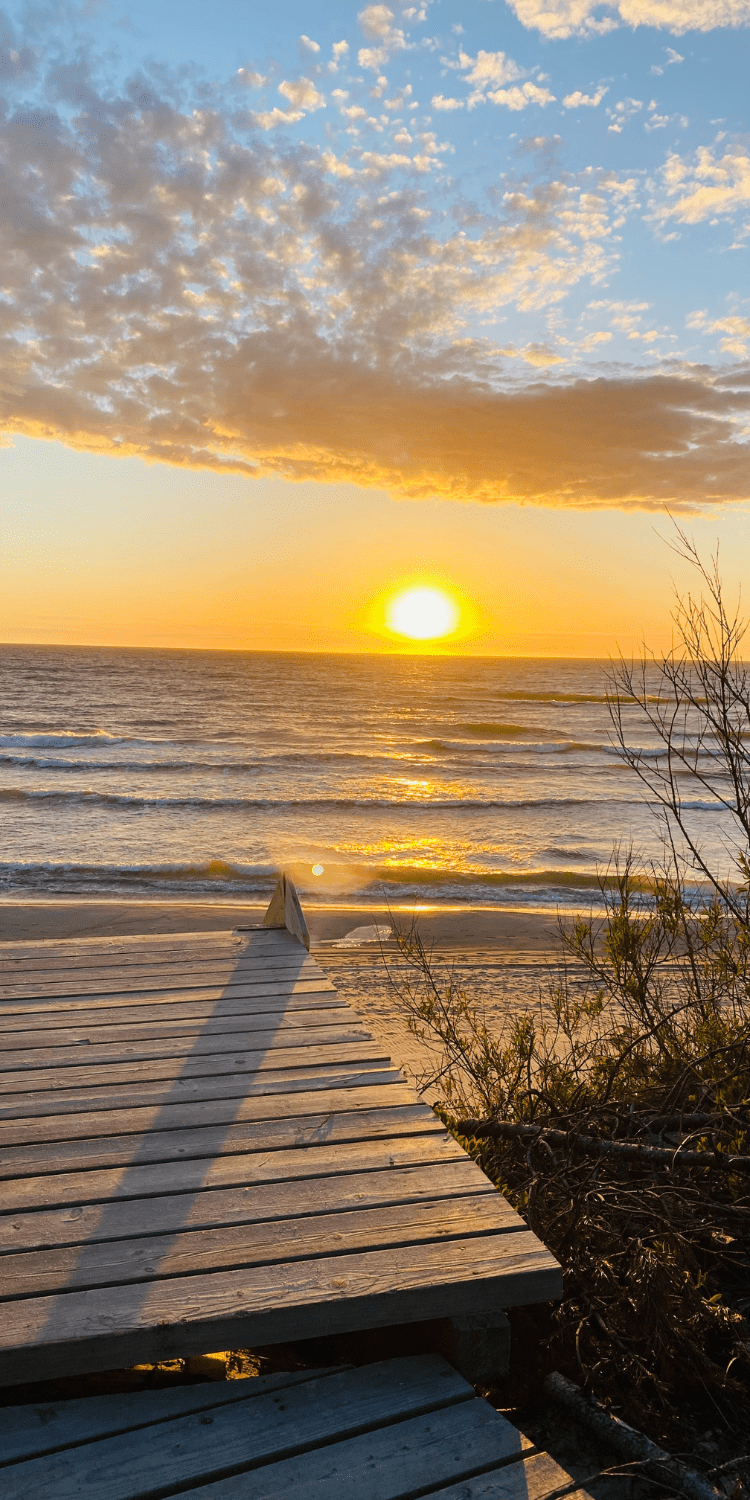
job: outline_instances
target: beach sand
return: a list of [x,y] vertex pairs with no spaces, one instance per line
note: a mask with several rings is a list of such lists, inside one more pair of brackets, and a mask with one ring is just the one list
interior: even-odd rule
[[[75,938],[90,938],[142,934],[203,932],[262,922],[267,904],[69,899],[21,901],[8,897],[0,899],[0,941],[34,942]],[[466,907],[429,907],[392,908],[393,917],[406,924],[415,913],[425,942],[445,950],[485,951],[497,954],[543,954],[556,949],[556,915],[548,910],[540,911]],[[358,927],[389,924],[391,915],[385,907],[356,905],[324,906],[302,903],[314,947],[341,939]]]

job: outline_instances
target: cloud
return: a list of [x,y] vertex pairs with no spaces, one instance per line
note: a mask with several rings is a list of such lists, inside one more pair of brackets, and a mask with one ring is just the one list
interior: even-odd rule
[[314,54],[320,52],[320,45],[303,33],[299,38],[299,44],[301,49],[305,52],[309,52]]
[[332,57],[327,66],[329,72],[334,73],[338,71],[339,64],[345,57],[349,49],[349,43],[343,40],[333,44],[332,51]]
[[464,101],[451,97],[446,98],[441,95],[437,95],[432,98],[431,103],[432,107],[439,111],[452,111],[464,108]]
[[393,53],[406,48],[407,42],[403,30],[394,26],[394,13],[384,4],[369,5],[359,13],[358,20],[366,38],[379,44],[374,47],[360,49],[358,53],[359,66],[378,72]]
[[613,133],[621,133],[626,123],[643,108],[643,102],[632,98],[627,98],[617,102],[612,109],[608,108],[606,112],[611,122],[607,130]]
[[319,93],[311,80],[305,77],[290,81],[283,81],[279,86],[279,92],[290,101],[294,108],[306,111],[312,111],[326,107],[325,98]]
[[730,315],[721,319],[711,320],[705,310],[688,315],[685,323],[688,328],[701,330],[711,333],[722,333],[726,335],[719,343],[720,350],[742,360],[747,359],[750,349],[750,319],[736,315]]
[[602,101],[608,91],[608,87],[600,87],[594,95],[590,95],[577,90],[564,97],[562,102],[565,109],[576,109],[582,107],[597,107]]
[[507,0],[520,22],[529,29],[536,29],[549,39],[605,34],[621,25],[654,27],[680,35],[693,30],[705,32],[724,27],[744,27],[750,23],[750,0]]
[[[481,103],[489,102],[506,107],[513,111],[519,111],[531,104],[543,105],[554,101],[555,96],[548,90],[528,81],[519,87],[514,81],[523,78],[525,71],[502,51],[492,53],[480,50],[475,59],[461,50],[459,57],[459,68],[465,71],[465,81],[472,87],[467,106],[471,109]],[[442,102],[431,101],[436,108],[448,109],[462,107],[459,100],[442,100],[442,96],[438,96]],[[503,87],[508,83],[515,83],[512,88]]]
[[523,70],[502,51],[492,53],[480,50],[475,59],[463,52],[460,53],[460,67],[466,71],[466,81],[471,84],[476,91],[483,92],[490,87],[497,87],[516,80],[523,77]]
[[548,344],[531,343],[520,349],[510,346],[503,348],[500,352],[508,358],[521,358],[531,366],[543,368],[564,362],[564,357],[559,354]]
[[660,174],[658,185],[653,195],[651,207],[653,219],[663,224],[672,219],[686,225],[733,216],[739,211],[746,212],[750,201],[750,153],[744,143],[727,146],[722,152],[709,146],[700,147],[693,153],[684,157],[675,152],[669,154]]
[[520,111],[533,104],[542,106],[555,101],[555,96],[545,88],[541,88],[529,81],[520,86],[517,85],[509,89],[500,89],[488,93],[485,97],[496,105],[506,107],[512,111]]
[[[602,282],[616,261],[618,215],[632,187],[609,174],[510,183],[493,210],[459,225],[417,183],[440,149],[426,136],[420,154],[350,150],[345,157],[260,130],[242,83],[189,97],[141,76],[120,90],[99,91],[80,62],[66,71],[53,64],[36,89],[23,79],[0,124],[5,211],[0,222],[0,364],[0,421],[4,432],[59,440],[75,448],[184,466],[384,487],[399,496],[582,505],[682,505],[749,496],[747,449],[737,440],[750,410],[750,384],[723,384],[704,369],[571,380],[556,372],[524,386],[515,354],[508,366],[489,336],[472,334],[472,325],[495,325],[504,306],[539,315],[558,308],[574,288]],[[559,356],[541,340],[518,351],[532,369]],[[314,85],[298,79],[283,96],[315,108]]]

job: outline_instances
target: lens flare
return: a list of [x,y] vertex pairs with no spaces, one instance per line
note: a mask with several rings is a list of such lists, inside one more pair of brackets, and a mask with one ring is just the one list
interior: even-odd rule
[[444,591],[428,586],[417,586],[404,591],[390,601],[386,609],[386,626],[391,632],[416,640],[426,640],[439,638],[452,633],[458,626],[460,614],[457,604]]

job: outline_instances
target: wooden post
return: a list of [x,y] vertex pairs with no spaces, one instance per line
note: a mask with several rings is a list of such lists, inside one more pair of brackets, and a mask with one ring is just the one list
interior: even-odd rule
[[491,1385],[499,1383],[508,1373],[509,1368],[511,1328],[507,1318],[499,1310],[481,1314],[469,1314],[440,1320],[440,1329],[435,1350],[444,1356],[465,1379],[475,1385]]
[[277,886],[263,920],[263,926],[267,928],[286,929],[309,950],[310,946],[310,937],[295,887],[290,877],[282,872]]

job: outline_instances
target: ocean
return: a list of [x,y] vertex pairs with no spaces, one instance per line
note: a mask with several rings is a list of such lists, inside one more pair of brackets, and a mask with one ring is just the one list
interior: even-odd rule
[[[607,865],[614,845],[631,843],[646,858],[659,856],[659,830],[641,786],[613,749],[606,698],[608,663],[586,660],[318,655],[5,646],[0,649],[0,893],[6,897],[73,896],[212,899],[265,898],[282,866],[291,873],[304,900],[381,904],[419,902],[533,907],[588,906],[595,897],[597,870]],[[693,808],[704,841],[719,848],[715,806],[706,797]],[[633,742],[655,750],[632,708]]]

